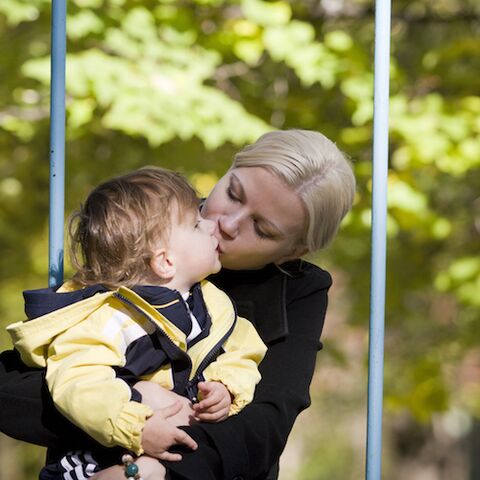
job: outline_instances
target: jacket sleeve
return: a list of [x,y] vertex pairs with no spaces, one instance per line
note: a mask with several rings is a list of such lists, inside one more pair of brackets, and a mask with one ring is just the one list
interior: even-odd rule
[[[201,446],[214,458],[210,463],[220,463],[223,469],[223,479],[239,478],[253,480],[266,479],[270,469],[278,460],[285,446],[288,436],[299,413],[310,405],[309,387],[312,378],[327,306],[327,293],[329,285],[323,282],[316,290],[306,285],[307,294],[298,296],[287,305],[287,316],[289,332],[285,338],[268,345],[268,350],[264,359],[260,365],[261,380],[257,387],[253,402],[245,407],[241,412],[220,423],[204,424],[184,428],[188,433],[195,437],[199,437],[203,434],[209,438],[209,444]],[[199,451],[184,455],[185,462],[180,462],[177,466],[171,463],[167,466],[173,473],[172,478],[176,478],[175,473],[180,473],[183,478],[192,479],[196,478],[192,465],[196,464],[193,458],[186,459],[187,455],[194,457]],[[203,460],[198,459],[199,466]]]
[[221,382],[226,386],[233,398],[229,414],[233,415],[241,411],[253,398],[255,387],[260,380],[258,365],[264,357],[267,348],[251,323],[243,318],[238,317],[234,330],[223,347],[224,352],[204,370],[205,380]]
[[139,454],[143,453],[141,446],[141,433],[146,420],[153,413],[150,407],[131,400],[131,390],[123,380],[116,378],[113,366],[123,365],[124,360],[119,333],[112,339],[102,332],[93,316],[86,321],[70,329],[55,339],[49,347],[46,380],[55,405],[62,414],[104,446],[122,446]]

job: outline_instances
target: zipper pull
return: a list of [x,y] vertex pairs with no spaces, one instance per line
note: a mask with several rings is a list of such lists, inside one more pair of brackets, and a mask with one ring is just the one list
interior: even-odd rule
[[[197,382],[193,383],[191,381],[187,384],[186,388],[186,392],[189,399],[193,404],[198,403],[198,395],[197,390],[195,386]],[[194,378],[193,381],[195,380]]]

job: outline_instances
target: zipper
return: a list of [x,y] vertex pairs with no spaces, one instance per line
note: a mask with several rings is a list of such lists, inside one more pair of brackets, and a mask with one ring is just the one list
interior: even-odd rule
[[192,363],[189,355],[176,345],[172,338],[168,334],[146,313],[137,305],[132,301],[127,298],[118,292],[115,292],[113,295],[133,309],[139,313],[151,323],[155,326],[157,332],[162,336],[167,339],[172,346],[173,347],[184,354],[184,356],[188,358],[189,366],[190,364],[190,371],[192,367]]
[[[234,320],[228,330],[214,346],[210,350],[204,357],[198,366],[192,379],[187,382],[185,389],[189,399],[194,403],[198,403],[198,391],[197,384],[203,380],[202,375],[204,370],[213,360],[217,356],[223,344],[231,335],[235,327],[238,316],[235,304],[232,301],[232,305],[234,309]],[[188,353],[179,348],[168,334],[146,313],[136,304],[118,292],[112,294],[121,301],[139,313],[156,327],[156,331],[164,337],[174,348],[182,353],[184,357],[188,360],[189,369],[190,373],[192,369],[192,361]]]
[[222,337],[210,350],[200,363],[196,370],[194,375],[191,380],[187,383],[186,390],[189,397],[192,403],[198,403],[198,391],[197,384],[201,381],[203,381],[203,372],[207,367],[216,357],[221,349],[224,342],[229,338],[233,331],[235,327],[237,320],[237,313],[236,308],[232,302],[234,309],[235,318],[232,324],[227,331]]

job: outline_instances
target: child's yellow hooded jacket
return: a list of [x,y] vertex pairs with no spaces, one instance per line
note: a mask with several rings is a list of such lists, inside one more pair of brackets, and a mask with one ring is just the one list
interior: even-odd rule
[[[56,406],[63,415],[105,446],[121,446],[142,455],[141,433],[146,421],[153,413],[151,408],[132,399],[132,389],[125,381],[117,377],[115,369],[126,367],[127,353],[138,340],[146,336],[153,337],[170,361],[158,370],[141,377],[183,394],[202,380],[223,382],[233,397],[230,414],[236,413],[252,400],[255,386],[260,379],[258,366],[267,349],[250,322],[236,315],[234,307],[228,296],[208,281],[202,281],[201,290],[211,320],[210,333],[187,350],[185,334],[155,308],[130,289],[121,286],[118,290],[99,293],[31,320],[10,325],[7,329],[24,362],[31,367],[47,367],[46,380]],[[74,291],[76,286],[70,281],[55,293],[60,295]],[[170,367],[176,364],[175,373]]]

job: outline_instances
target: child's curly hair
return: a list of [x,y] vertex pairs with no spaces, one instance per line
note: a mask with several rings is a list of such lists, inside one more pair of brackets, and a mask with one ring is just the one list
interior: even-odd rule
[[91,285],[100,283],[110,288],[115,288],[121,285],[129,287],[140,283],[148,271],[152,254],[159,244],[168,240],[171,228],[173,222],[181,222],[187,213],[198,211],[199,201],[194,189],[181,174],[157,167],[146,167],[104,182],[93,190],[79,210],[72,215],[69,226],[70,244],[70,254],[73,266],[77,271],[73,279],[83,286]]

